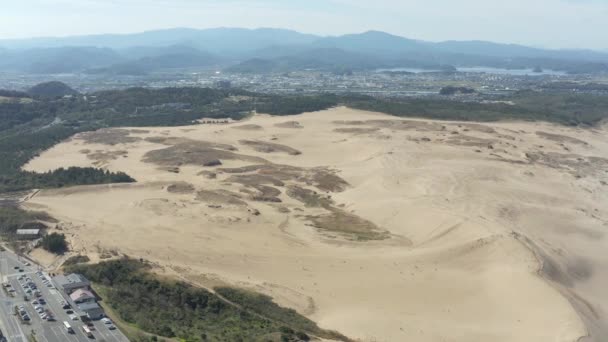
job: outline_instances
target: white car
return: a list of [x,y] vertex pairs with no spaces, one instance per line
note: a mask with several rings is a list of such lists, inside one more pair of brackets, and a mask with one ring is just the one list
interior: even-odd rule
[[69,316],[71,320],[75,321],[79,320],[78,316],[75,315],[73,314]]
[[101,320],[104,324],[108,325],[112,324],[112,321],[110,319],[106,318],[102,318]]

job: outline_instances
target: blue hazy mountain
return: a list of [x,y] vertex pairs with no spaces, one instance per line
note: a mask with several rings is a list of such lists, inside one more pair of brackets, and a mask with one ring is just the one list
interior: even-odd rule
[[263,72],[309,69],[328,70],[358,70],[385,67],[421,67],[436,68],[440,66],[481,66],[511,68],[539,68],[561,70],[575,73],[608,71],[608,52],[584,50],[550,50],[511,44],[503,44],[480,41],[449,41],[436,43],[410,39],[377,31],[330,37],[324,37],[280,29],[259,29],[223,28],[199,30],[195,29],[179,28],[131,34],[115,34],[80,36],[57,38],[39,38],[15,40],[0,40],[0,70],[40,73],[81,72],[97,72],[139,74],[164,69],[206,67],[219,67],[234,71]]

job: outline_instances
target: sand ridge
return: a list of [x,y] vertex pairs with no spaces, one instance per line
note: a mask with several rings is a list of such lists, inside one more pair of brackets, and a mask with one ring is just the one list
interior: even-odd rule
[[270,294],[280,303],[294,308],[326,327],[363,341],[575,341],[588,332],[603,333],[608,298],[601,291],[608,278],[600,269],[606,264],[604,232],[608,224],[608,198],[606,194],[608,141],[604,132],[536,123],[465,123],[397,118],[375,113],[340,108],[286,118],[258,115],[244,123],[119,131],[120,142],[112,145],[78,136],[50,149],[24,167],[39,172],[65,166],[91,166],[94,162],[85,151],[128,151],[117,158],[105,158],[102,165],[111,171],[123,171],[138,179],[138,184],[83,187],[76,189],[42,191],[25,205],[45,209],[61,221],[59,226],[70,235],[76,252],[94,254],[109,250],[151,260],[205,286],[205,279],[248,287]]

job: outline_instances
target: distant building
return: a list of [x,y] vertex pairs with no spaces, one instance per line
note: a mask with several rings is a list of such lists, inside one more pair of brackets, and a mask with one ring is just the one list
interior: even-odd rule
[[80,317],[85,317],[91,320],[95,320],[100,319],[105,315],[103,310],[99,305],[98,303],[94,302],[86,302],[88,303],[84,303],[77,305],[78,310],[82,313]]
[[75,303],[78,304],[95,302],[96,298],[94,294],[90,291],[85,289],[78,289],[73,292],[70,295],[71,300]]
[[41,229],[17,229],[16,233],[18,238],[19,239],[23,239],[25,240],[30,239],[34,239],[39,238],[41,233]]
[[67,275],[59,275],[54,278],[57,285],[67,294],[71,294],[77,290],[82,289],[86,290],[90,290],[90,281],[80,274],[73,274],[75,273]]

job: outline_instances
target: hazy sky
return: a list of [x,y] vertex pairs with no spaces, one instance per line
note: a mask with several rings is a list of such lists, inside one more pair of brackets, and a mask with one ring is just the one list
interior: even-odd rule
[[275,27],[295,29],[302,32],[329,35],[361,32],[372,29],[385,31],[412,38],[436,41],[445,40],[466,40],[475,39],[517,43],[543,47],[608,49],[608,0],[0,0],[0,38],[19,38],[37,36],[58,36],[100,33],[124,33],[163,28],[180,27],[204,28],[217,27]]

